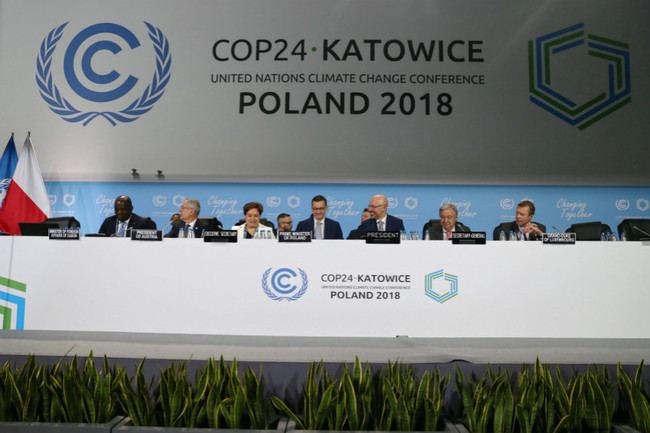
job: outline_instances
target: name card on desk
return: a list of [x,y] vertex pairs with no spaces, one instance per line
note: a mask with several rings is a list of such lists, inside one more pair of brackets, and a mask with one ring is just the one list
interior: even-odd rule
[[301,231],[289,232],[281,231],[277,233],[278,242],[312,242],[312,235],[310,231]]
[[131,240],[144,241],[162,241],[163,236],[161,230],[151,229],[131,229]]
[[237,242],[237,230],[221,230],[219,231],[205,231],[203,234],[203,238],[204,242],[210,242],[233,243]]
[[452,232],[451,237],[452,244],[472,244],[474,245],[479,244],[483,245],[486,244],[486,232]]
[[394,231],[370,231],[366,233],[366,244],[400,244],[400,232]]
[[62,240],[80,240],[80,229],[63,229],[49,228],[48,233],[49,239]]
[[542,240],[544,244],[553,244],[570,245],[574,245],[576,242],[576,233],[543,233]]

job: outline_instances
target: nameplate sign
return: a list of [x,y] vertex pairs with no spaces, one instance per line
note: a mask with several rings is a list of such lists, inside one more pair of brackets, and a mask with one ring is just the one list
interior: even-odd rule
[[542,240],[544,244],[552,244],[573,245],[576,243],[576,233],[543,233]]
[[475,245],[479,244],[483,245],[486,244],[486,232],[452,232],[451,237],[452,244],[470,244]]
[[394,231],[370,231],[366,233],[366,244],[400,244],[400,232]]
[[279,231],[277,234],[278,242],[312,242],[312,233],[309,231],[297,231],[293,232]]
[[131,240],[144,241],[162,241],[163,235],[161,230],[151,229],[131,229]]
[[204,242],[210,242],[233,243],[237,242],[237,230],[221,230],[219,231],[205,231],[203,234],[203,238]]
[[80,229],[65,229],[49,228],[48,233],[49,239],[60,240],[80,240]]

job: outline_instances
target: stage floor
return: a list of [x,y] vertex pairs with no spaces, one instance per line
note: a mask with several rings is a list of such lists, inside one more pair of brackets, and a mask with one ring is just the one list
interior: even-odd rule
[[110,358],[188,360],[203,360],[211,357],[252,362],[309,362],[321,360],[334,363],[354,361],[357,355],[363,362],[382,363],[399,361],[414,364],[448,363],[455,361],[464,361],[476,364],[505,364],[534,363],[537,358],[548,364],[637,364],[643,359],[650,360],[650,339],[556,339],[412,338],[401,336],[390,338],[354,338],[198,335],[126,333],[2,330],[0,334],[0,359],[29,354],[51,357],[79,355],[85,357],[92,351],[95,357],[106,355]]

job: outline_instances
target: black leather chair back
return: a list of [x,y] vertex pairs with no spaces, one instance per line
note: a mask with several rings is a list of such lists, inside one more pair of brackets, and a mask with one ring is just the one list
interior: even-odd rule
[[80,228],[80,223],[72,216],[66,216],[62,217],[57,217],[47,218],[43,223],[48,223],[57,224],[58,228]]
[[576,233],[576,239],[580,241],[599,241],[601,238],[601,233],[605,233],[611,232],[611,228],[606,224],[604,224],[599,221],[593,221],[595,222],[578,223],[574,224],[565,231],[568,233]]
[[619,239],[624,232],[628,241],[650,240],[650,219],[624,219],[618,226]]

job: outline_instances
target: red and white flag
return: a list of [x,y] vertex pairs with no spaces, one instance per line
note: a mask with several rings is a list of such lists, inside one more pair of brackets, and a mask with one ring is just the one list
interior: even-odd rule
[[0,230],[13,235],[20,234],[19,222],[42,222],[51,215],[50,205],[40,169],[31,141],[29,133],[24,144],[3,205],[0,211]]

